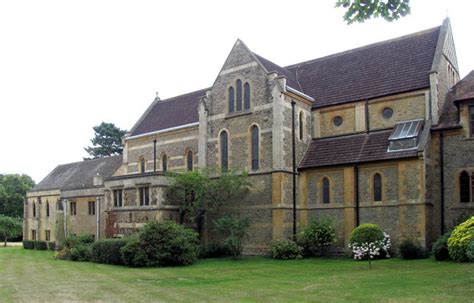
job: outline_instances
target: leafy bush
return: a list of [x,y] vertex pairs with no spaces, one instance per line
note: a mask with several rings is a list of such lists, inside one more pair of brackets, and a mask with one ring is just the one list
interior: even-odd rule
[[289,240],[275,240],[273,241],[272,241],[269,248],[269,252],[272,258],[277,259],[285,260],[294,259],[301,257],[301,253],[300,255],[301,250],[298,246],[296,242]]
[[139,238],[134,238],[129,240],[127,244],[120,248],[120,255],[124,264],[128,266],[135,267],[143,267],[148,265],[149,260],[147,255],[140,242]]
[[448,240],[452,232],[448,232],[443,235],[435,242],[434,243],[432,249],[432,253],[435,258],[437,261],[441,261],[450,260],[450,257],[448,247]]
[[56,247],[56,243],[54,242],[47,242],[48,249],[52,251],[54,251]]
[[238,259],[242,252],[243,247],[242,243],[243,239],[247,236],[247,231],[250,225],[251,218],[248,215],[238,216],[227,215],[214,222],[217,230],[226,237],[224,241],[224,245],[231,251],[231,254],[234,259]]
[[[130,251],[127,251],[127,262],[136,259],[141,260],[148,259],[145,266],[169,266],[186,265],[194,263],[197,259],[199,251],[199,242],[197,233],[178,224],[172,221],[164,221],[158,222],[154,221],[146,224],[139,234],[139,244],[135,244],[127,247],[128,249],[140,247],[135,253],[139,255],[130,257]],[[143,252],[147,256],[144,258]]]
[[325,255],[329,246],[334,243],[336,238],[335,233],[335,229],[332,223],[329,219],[324,219],[320,220],[313,220],[308,227],[301,232],[297,237],[297,244],[303,248],[303,255],[308,256],[320,256]]
[[467,247],[466,251],[466,255],[468,259],[470,262],[474,262],[474,234],[470,241]]
[[382,229],[378,225],[374,224],[362,224],[354,229],[351,234],[349,240],[350,244],[359,243],[357,244],[368,243],[372,243],[378,241],[383,241],[384,237],[384,233]]
[[85,245],[89,245],[93,243],[94,243],[94,237],[91,235],[81,235],[75,236],[68,236],[65,241],[65,247],[72,248],[78,245],[82,245],[81,244]]
[[69,256],[70,260],[75,261],[82,262],[89,261],[91,256],[91,249],[90,245],[82,244],[78,244],[71,248],[70,250],[70,254]]
[[91,261],[98,263],[120,265],[124,264],[122,259],[120,250],[128,243],[128,239],[111,239],[101,240],[96,242],[91,245]]
[[47,242],[45,241],[34,241],[34,249],[37,250],[47,250]]
[[467,253],[467,248],[473,236],[474,228],[474,216],[471,217],[464,222],[456,226],[448,240],[448,248],[450,257],[455,261],[460,262],[464,262],[468,261]]
[[55,259],[60,260],[70,260],[70,249],[66,247],[64,247],[64,248],[56,252],[55,251],[54,257]]
[[200,254],[200,258],[214,258],[227,257],[232,255],[232,253],[228,247],[224,245],[217,243],[213,242],[215,243],[211,243],[206,247],[202,249]]
[[410,239],[406,239],[401,242],[401,243],[399,247],[401,257],[408,260],[415,259],[419,259],[428,258],[429,254],[427,250],[423,247],[417,244],[411,240]]
[[23,243],[23,248],[26,249],[34,249],[34,242],[36,241],[28,240],[24,240]]

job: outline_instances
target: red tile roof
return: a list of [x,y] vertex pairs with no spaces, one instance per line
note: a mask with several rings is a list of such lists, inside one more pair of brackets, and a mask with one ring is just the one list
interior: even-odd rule
[[204,96],[207,89],[204,89],[167,99],[156,102],[148,113],[132,132],[131,136],[143,134],[156,131],[197,122],[199,121],[198,110],[198,104],[200,97]]
[[388,139],[392,130],[386,130],[365,134],[361,134],[338,137],[318,139],[313,139],[302,161],[299,166],[300,169],[337,165],[361,163],[415,157],[417,156],[417,149],[393,152],[395,151],[388,152],[389,143]]

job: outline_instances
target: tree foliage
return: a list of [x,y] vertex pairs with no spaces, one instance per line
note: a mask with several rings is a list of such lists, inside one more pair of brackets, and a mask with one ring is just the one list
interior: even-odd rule
[[343,19],[349,24],[356,22],[362,23],[372,17],[376,18],[381,17],[387,21],[391,22],[407,15],[410,14],[410,0],[336,0],[336,7],[342,7],[346,9]]
[[237,199],[244,199],[248,194],[251,186],[246,173],[240,174],[235,174],[230,172],[222,175],[218,178],[210,178],[208,174],[196,171],[191,171],[179,174],[171,175],[172,179],[170,186],[167,189],[166,197],[168,203],[179,206],[180,220],[181,224],[187,221],[197,224],[197,232],[201,234],[203,222],[208,213],[215,211],[221,205],[225,202],[230,202]]
[[35,184],[31,177],[25,174],[21,175],[15,174],[10,174],[6,175],[0,175],[0,215],[12,217],[23,217],[23,204],[26,191],[30,190]]
[[238,259],[242,252],[243,247],[242,242],[245,237],[247,237],[247,231],[250,225],[251,221],[251,217],[248,215],[237,216],[235,215],[227,215],[214,222],[217,230],[220,233],[225,236],[224,245],[231,250],[233,259]]
[[8,239],[16,238],[17,237],[22,234],[22,230],[23,226],[21,219],[0,215],[0,234],[3,238],[4,242],[4,246],[6,247]]
[[93,127],[94,132],[95,132],[94,136],[91,140],[92,146],[84,148],[90,156],[89,160],[90,159],[100,158],[110,156],[122,154],[123,150],[122,143],[122,138],[125,134],[127,130],[122,130],[116,126],[112,123],[101,122],[101,124]]

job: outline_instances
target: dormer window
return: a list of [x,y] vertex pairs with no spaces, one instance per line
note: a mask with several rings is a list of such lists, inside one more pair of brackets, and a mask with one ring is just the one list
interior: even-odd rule
[[228,109],[229,113],[238,112],[242,111],[243,109],[246,110],[250,109],[251,96],[250,85],[248,82],[243,83],[241,79],[237,79],[235,83],[235,90],[233,85],[228,88]]
[[394,128],[388,139],[389,141],[389,147],[388,151],[399,151],[403,150],[414,149],[418,147],[418,139],[423,127],[423,120],[414,120],[412,121],[408,121],[397,123]]

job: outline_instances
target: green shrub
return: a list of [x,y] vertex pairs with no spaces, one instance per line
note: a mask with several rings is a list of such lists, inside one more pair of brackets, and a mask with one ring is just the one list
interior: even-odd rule
[[354,229],[351,234],[349,240],[350,244],[359,243],[357,244],[369,243],[373,243],[377,241],[383,241],[384,237],[383,231],[378,225],[374,224],[362,224]]
[[411,240],[410,239],[406,239],[401,242],[401,243],[399,247],[400,254],[402,258],[407,260],[418,259],[428,258],[429,254],[427,250],[423,247],[417,244]]
[[56,247],[56,243],[54,242],[47,242],[48,249],[52,251],[54,251]]
[[47,242],[45,241],[34,241],[34,249],[37,250],[47,250]]
[[224,245],[230,250],[231,254],[234,259],[238,259],[242,253],[243,247],[243,240],[247,235],[247,231],[250,225],[251,217],[248,215],[237,216],[233,215],[226,215],[219,219],[214,222],[216,228],[218,232],[225,236]]
[[303,248],[302,252],[304,256],[320,256],[325,255],[329,246],[333,244],[336,238],[335,233],[335,229],[332,223],[329,219],[324,219],[320,220],[313,220],[308,227],[303,230],[297,237],[297,244]]
[[269,252],[272,258],[277,259],[285,260],[294,259],[301,257],[300,253],[301,251],[300,247],[298,247],[297,243],[291,240],[275,240],[270,243]]
[[120,250],[120,254],[122,259],[122,261],[125,265],[133,267],[143,267],[148,265],[149,261],[148,257],[140,242],[139,238],[134,238],[129,240],[127,244],[123,246]]
[[24,240],[23,243],[23,248],[26,249],[34,249],[34,241],[30,240]]
[[83,262],[88,261],[92,258],[90,258],[91,254],[91,249],[90,245],[82,244],[78,244],[71,248],[70,251],[70,260],[74,261]]
[[70,249],[78,245],[89,245],[93,243],[94,241],[94,237],[91,235],[77,235],[79,236],[73,235],[75,236],[68,236],[65,241],[64,245],[66,246],[64,247],[70,248]]
[[474,228],[474,216],[471,217],[464,222],[455,227],[450,236],[448,240],[448,248],[450,257],[455,261],[460,262],[464,262],[468,261],[467,253],[467,248],[473,236]]
[[218,258],[231,256],[232,254],[231,250],[226,246],[218,243],[213,242],[213,243],[208,244],[208,246],[202,249],[200,254],[200,258]]
[[448,240],[452,232],[448,232],[443,235],[435,242],[434,243],[432,249],[432,253],[434,257],[437,261],[441,261],[450,260],[450,257],[448,247]]
[[70,260],[70,249],[66,247],[65,247],[60,250],[55,252],[54,257],[55,259],[60,260]]
[[91,261],[98,263],[108,264],[123,265],[123,263],[120,251],[122,247],[123,247],[128,243],[128,239],[124,238],[125,239],[110,239],[102,240],[95,242],[91,245]]
[[[199,251],[199,242],[197,233],[178,224],[173,221],[162,221],[158,222],[154,221],[146,224],[139,234],[140,247],[145,253],[148,259],[147,266],[169,266],[186,265],[194,263],[197,259]],[[136,253],[143,254],[140,250]]]
[[474,262],[474,234],[470,241],[467,247],[466,251],[466,255],[469,261],[470,262]]

